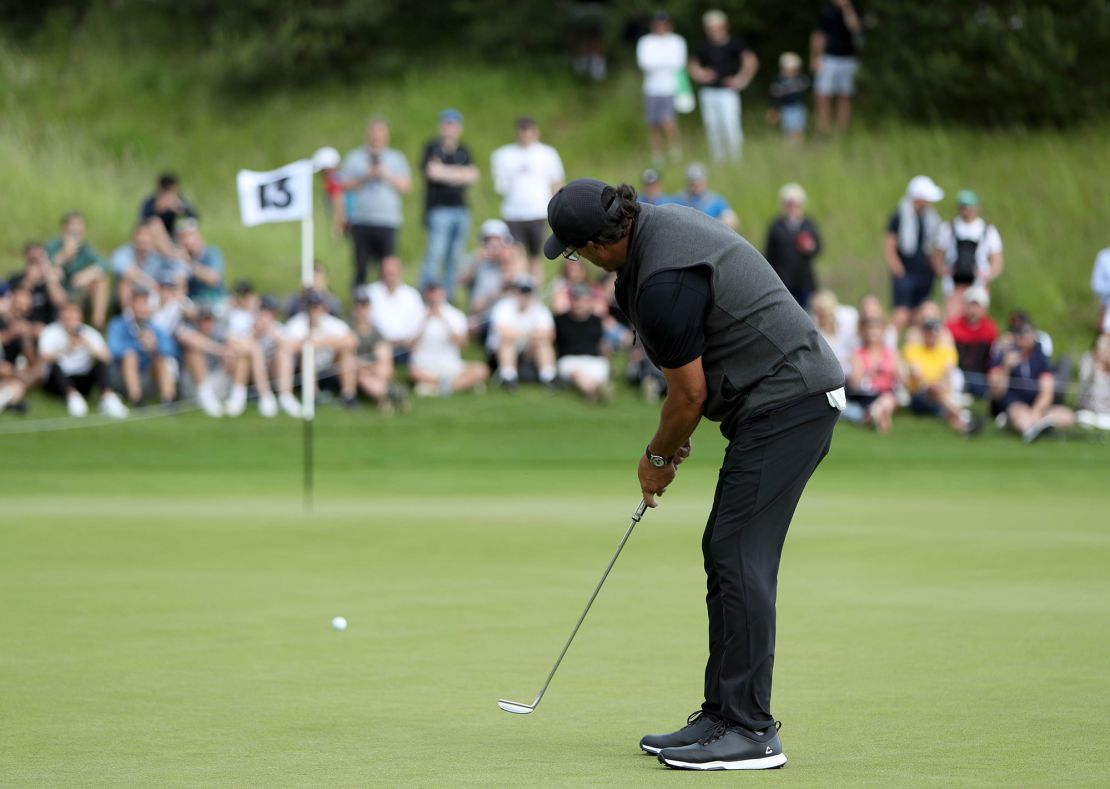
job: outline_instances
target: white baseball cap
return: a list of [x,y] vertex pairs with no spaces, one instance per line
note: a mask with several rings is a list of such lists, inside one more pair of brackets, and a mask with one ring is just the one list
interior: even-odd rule
[[479,239],[484,239],[493,237],[497,237],[508,243],[512,243],[513,237],[506,223],[499,219],[493,218],[485,221],[481,224],[479,234]]
[[944,192],[930,177],[923,175],[918,175],[911,179],[907,187],[906,196],[913,200],[921,200],[929,202],[937,202],[944,198]]
[[314,170],[318,172],[324,169],[333,168],[337,167],[340,163],[341,159],[339,152],[333,147],[327,146],[319,149],[313,154],[312,161]]
[[988,291],[981,286],[976,285],[967,289],[963,297],[967,303],[976,303],[986,308],[990,306],[990,299]]

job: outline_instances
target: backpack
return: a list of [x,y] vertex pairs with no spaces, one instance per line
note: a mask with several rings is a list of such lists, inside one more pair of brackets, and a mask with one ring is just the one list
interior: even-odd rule
[[972,284],[976,281],[977,267],[977,251],[979,246],[984,240],[991,226],[985,223],[982,235],[977,239],[958,239],[955,234],[954,222],[950,225],[956,246],[956,259],[952,266],[952,279],[957,284]]

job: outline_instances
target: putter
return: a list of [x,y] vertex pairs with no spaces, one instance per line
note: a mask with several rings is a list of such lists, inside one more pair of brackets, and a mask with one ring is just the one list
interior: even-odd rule
[[648,505],[642,500],[633,514],[630,523],[588,601],[541,689],[531,704],[502,699],[498,701],[498,706],[506,712],[516,714],[528,714],[533,712],[539,704],[592,605],[600,590],[631,534],[635,526],[642,518]]

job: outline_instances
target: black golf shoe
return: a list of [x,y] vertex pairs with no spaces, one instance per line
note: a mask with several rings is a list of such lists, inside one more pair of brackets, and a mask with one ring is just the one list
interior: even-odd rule
[[671,768],[698,770],[753,770],[777,768],[786,763],[776,725],[760,733],[753,732],[721,719],[711,731],[696,743],[682,747],[670,747],[662,749],[658,755],[659,761]]
[[658,754],[662,749],[686,746],[694,744],[711,733],[721,720],[719,716],[699,710],[688,717],[686,726],[677,731],[667,734],[650,734],[643,737],[640,742],[640,748],[648,754]]

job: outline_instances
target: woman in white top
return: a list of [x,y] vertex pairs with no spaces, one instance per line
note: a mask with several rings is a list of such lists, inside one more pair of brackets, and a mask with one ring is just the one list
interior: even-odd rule
[[947,318],[952,321],[963,315],[965,291],[975,284],[989,290],[989,285],[1001,274],[1004,264],[1001,238],[996,228],[979,216],[979,200],[975,192],[963,189],[956,195],[958,216],[940,226],[933,254],[934,267],[943,279]]

